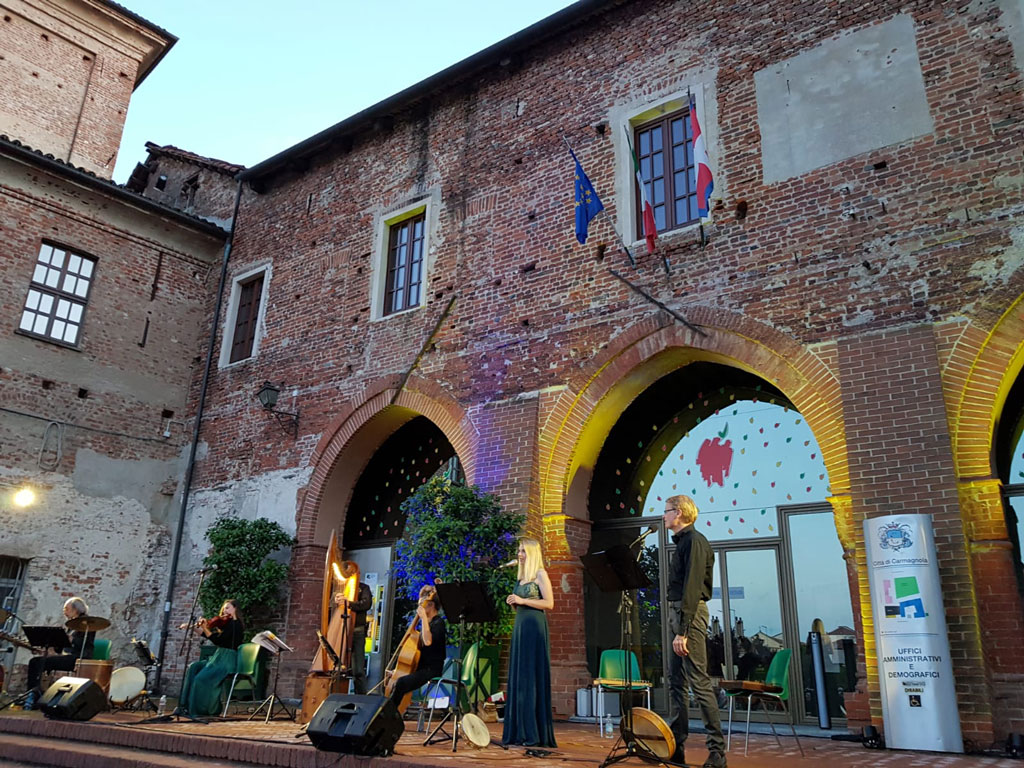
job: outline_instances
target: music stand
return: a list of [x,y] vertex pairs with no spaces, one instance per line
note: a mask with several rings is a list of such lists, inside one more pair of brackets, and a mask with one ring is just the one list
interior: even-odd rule
[[275,705],[281,707],[290,720],[295,721],[295,714],[277,694],[277,686],[280,668],[281,653],[285,651],[289,652],[294,650],[277,637],[274,633],[268,630],[259,633],[252,638],[250,642],[257,644],[268,651],[276,657],[276,662],[273,687],[272,692],[249,717],[250,721],[267,706],[266,723],[273,717]]
[[31,645],[38,648],[51,648],[59,652],[71,646],[71,640],[63,627],[43,626],[23,626],[22,630]]
[[[446,616],[452,620],[458,619],[460,630],[460,638],[465,638],[465,627],[467,623],[481,624],[495,621],[498,617],[495,606],[482,582],[455,582],[436,584],[437,595]],[[424,747],[447,739],[452,739],[452,751],[456,753],[462,718],[462,711],[460,693],[463,688],[461,677],[462,660],[460,656],[453,660],[455,668],[454,678],[449,682],[454,685],[454,704],[424,742]],[[475,708],[479,689],[479,651],[474,661],[474,685],[472,707]],[[454,717],[453,734],[448,734],[442,727]]]
[[[617,544],[604,551],[583,555],[580,559],[586,572],[602,592],[610,593],[617,592],[621,593],[619,610],[622,622],[623,654],[625,670],[624,691],[629,697],[628,707],[621,707],[623,712],[621,733],[600,768],[633,757],[663,766],[666,761],[657,756],[646,745],[635,738],[633,731],[632,646],[632,624],[631,620],[633,601],[632,590],[649,586],[652,582],[641,569],[631,548],[623,544]],[[626,748],[624,753],[616,754],[622,744]]]

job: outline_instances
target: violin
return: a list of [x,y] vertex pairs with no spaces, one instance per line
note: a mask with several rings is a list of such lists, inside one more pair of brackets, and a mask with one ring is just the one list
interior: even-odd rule
[[201,629],[205,628],[211,630],[223,630],[227,625],[231,618],[225,615],[218,615],[210,619],[201,618],[192,624],[184,623],[179,625],[179,629]]
[[[417,613],[413,618],[396,652],[394,668],[386,673],[388,677],[385,686],[385,695],[390,696],[398,680],[402,677],[417,670],[421,652],[419,645],[421,632],[415,628],[420,618]],[[412,699],[411,691],[399,701],[398,710],[400,714],[404,714]],[[433,600],[437,591],[432,589],[418,601],[418,608]]]

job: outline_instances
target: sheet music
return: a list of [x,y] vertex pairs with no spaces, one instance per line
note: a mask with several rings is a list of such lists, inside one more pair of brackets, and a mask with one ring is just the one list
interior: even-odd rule
[[291,652],[293,649],[285,643],[271,631],[266,630],[254,635],[250,642],[259,645],[275,655],[282,651],[287,651]]

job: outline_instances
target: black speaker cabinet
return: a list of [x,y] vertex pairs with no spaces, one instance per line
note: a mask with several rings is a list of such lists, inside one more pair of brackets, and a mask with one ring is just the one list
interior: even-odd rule
[[327,697],[314,714],[307,727],[307,735],[317,749],[329,751],[369,756],[388,756],[393,753],[394,747],[404,730],[404,723],[393,703],[386,696],[374,695],[334,694]]
[[106,697],[101,686],[91,679],[72,677],[62,677],[50,686],[36,705],[47,718],[82,721],[88,720],[106,708]]

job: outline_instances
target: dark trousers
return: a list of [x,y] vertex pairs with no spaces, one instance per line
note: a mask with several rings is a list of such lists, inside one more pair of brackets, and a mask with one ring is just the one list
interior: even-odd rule
[[670,726],[677,743],[682,748],[688,736],[688,689],[692,689],[707,732],[706,743],[709,752],[725,753],[725,743],[721,726],[719,709],[707,670],[707,632],[709,616],[707,605],[703,601],[698,604],[698,610],[687,634],[689,654],[681,658],[670,647],[669,686],[672,722]]
[[417,670],[398,679],[390,696],[390,699],[398,708],[403,697],[407,694],[418,689],[433,678],[441,676],[442,669],[418,669]]
[[352,669],[354,693],[359,694],[365,694],[367,690],[366,665],[365,643],[366,637],[366,633],[365,626],[361,628],[357,628],[353,631],[352,660]]
[[77,657],[70,654],[60,654],[47,656],[35,656],[29,661],[27,673],[27,690],[39,689],[43,672],[52,670],[73,671]]

